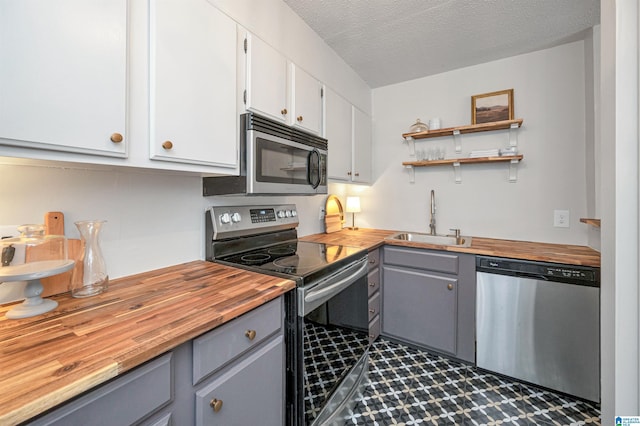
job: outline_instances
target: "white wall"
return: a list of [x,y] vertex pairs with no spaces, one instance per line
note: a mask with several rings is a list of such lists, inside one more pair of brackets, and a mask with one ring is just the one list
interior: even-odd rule
[[[447,233],[450,228],[459,228],[467,235],[562,243],[587,244],[587,225],[580,223],[579,218],[587,215],[587,187],[585,181],[585,43],[581,41],[549,49],[380,88],[373,90],[375,183],[371,188],[352,189],[361,193],[363,213],[358,216],[361,226],[419,231],[428,231],[428,201],[430,189],[435,189],[437,209],[436,216],[438,233]],[[518,148],[525,158],[518,168],[518,183],[508,183],[508,164],[484,164],[462,165],[462,184],[455,184],[453,167],[445,166],[415,169],[415,183],[409,183],[409,174],[400,164],[410,159],[408,149],[401,136],[418,117],[425,121],[432,117],[440,117],[443,127],[470,124],[470,96],[474,95],[513,87],[515,95],[515,117],[525,119],[518,136]],[[504,147],[508,145],[508,130],[463,136],[462,155],[467,156],[472,149]],[[416,142],[417,149],[446,148],[448,158],[454,156],[453,138],[436,138]],[[553,226],[553,209],[570,209],[570,228],[557,228]]]

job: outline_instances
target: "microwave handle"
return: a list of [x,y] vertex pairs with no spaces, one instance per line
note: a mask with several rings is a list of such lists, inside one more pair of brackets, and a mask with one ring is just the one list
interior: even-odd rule
[[[319,152],[315,149],[309,152],[307,160],[307,181],[312,187],[314,189],[318,187],[321,181],[320,160],[320,156]],[[316,176],[313,176],[312,171],[317,170]],[[315,181],[312,181],[312,178],[315,178]]]

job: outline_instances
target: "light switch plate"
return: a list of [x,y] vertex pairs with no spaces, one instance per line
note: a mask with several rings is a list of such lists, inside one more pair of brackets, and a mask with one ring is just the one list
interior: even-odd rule
[[569,228],[570,226],[570,211],[568,210],[554,210],[554,227]]

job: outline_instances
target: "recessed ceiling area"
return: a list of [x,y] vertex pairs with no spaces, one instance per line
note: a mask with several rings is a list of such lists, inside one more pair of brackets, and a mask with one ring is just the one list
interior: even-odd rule
[[589,29],[600,22],[600,0],[283,0],[373,88],[383,86],[542,49],[584,38]]

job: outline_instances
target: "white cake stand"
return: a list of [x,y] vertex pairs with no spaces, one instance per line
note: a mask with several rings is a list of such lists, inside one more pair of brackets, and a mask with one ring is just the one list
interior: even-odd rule
[[22,304],[16,306],[6,313],[5,316],[10,319],[17,319],[30,317],[42,314],[50,311],[54,309],[58,306],[58,302],[48,299],[43,299],[41,295],[44,289],[39,279],[60,274],[73,268],[75,262],[72,260],[50,260],[34,262],[12,266],[0,267],[0,282],[24,281],[28,281],[24,293],[26,297]]

